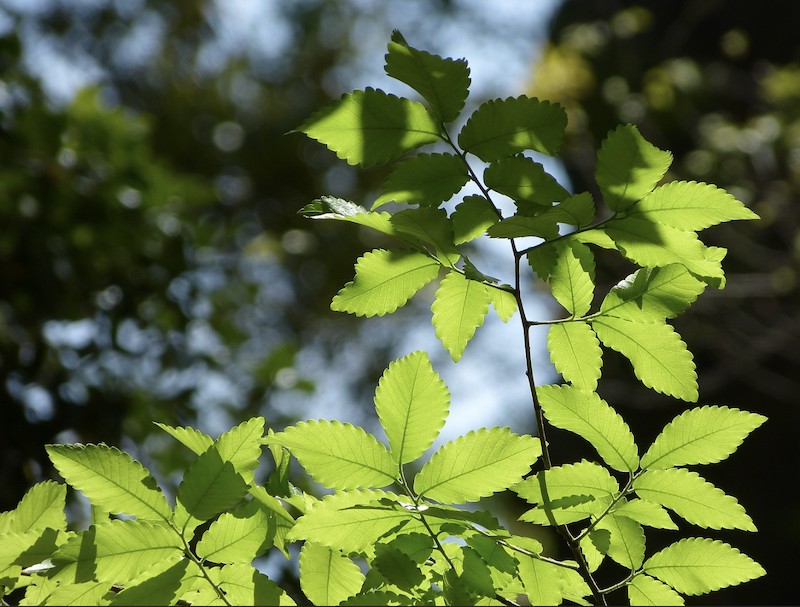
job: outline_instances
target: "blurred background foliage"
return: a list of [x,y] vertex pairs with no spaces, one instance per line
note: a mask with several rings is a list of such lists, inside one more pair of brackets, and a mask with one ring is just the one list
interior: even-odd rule
[[[750,537],[717,533],[761,562],[770,574],[762,580],[699,600],[708,604],[788,602],[800,532],[797,507],[789,497],[798,459],[800,331],[798,298],[800,151],[800,6],[790,0],[761,5],[740,1],[553,0],[535,25],[517,15],[513,1],[502,9],[464,0],[419,0],[411,11],[405,4],[353,0],[250,3],[195,0],[0,1],[0,510],[12,509],[29,485],[51,474],[42,445],[56,441],[104,442],[127,449],[167,480],[187,466],[187,454],[153,427],[153,420],[219,432],[253,414],[263,414],[274,427],[306,416],[311,402],[357,404],[367,412],[378,376],[414,326],[428,322],[424,302],[391,320],[371,324],[328,311],[329,298],[351,277],[354,258],[382,242],[349,226],[313,224],[296,217],[296,210],[323,192],[368,203],[386,169],[354,171],[312,141],[288,133],[313,111],[351,88],[377,84],[363,73],[377,67],[392,28],[401,28],[413,45],[445,53],[444,39],[460,40],[470,64],[484,63],[483,97],[522,93],[525,82],[509,82],[508,65],[495,60],[501,50],[530,60],[528,93],[561,102],[571,116],[562,163],[574,191],[593,190],[593,153],[607,132],[620,122],[636,123],[647,138],[676,156],[669,178],[708,181],[728,189],[762,216],[762,222],[719,226],[707,232],[708,242],[729,248],[726,291],[706,294],[677,325],[699,365],[701,403],[740,406],[771,418],[728,463],[702,472],[747,506],[761,532]],[[638,388],[626,363],[607,352],[601,393],[626,415],[644,444],[677,412],[675,402]],[[565,462],[592,453],[561,433],[555,459]],[[630,268],[610,257],[599,280],[606,289],[624,277]],[[505,372],[494,356],[484,355],[490,378]]]

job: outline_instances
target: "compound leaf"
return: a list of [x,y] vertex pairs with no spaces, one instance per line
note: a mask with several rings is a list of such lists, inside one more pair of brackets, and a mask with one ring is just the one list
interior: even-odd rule
[[584,322],[553,323],[548,329],[547,345],[551,359],[556,369],[563,377],[567,381],[576,387],[588,390],[594,390],[601,375],[602,353],[597,337],[590,325]]
[[633,487],[639,497],[662,505],[670,509],[690,523],[706,528],[719,529],[739,529],[749,531],[756,531],[755,525],[735,498],[726,494],[695,472],[680,467],[663,470],[648,470],[635,479]]
[[483,235],[487,229],[499,221],[497,212],[488,200],[481,196],[471,195],[464,198],[463,202],[457,205],[451,216],[455,244],[463,244]]
[[337,605],[360,591],[365,578],[358,566],[350,559],[337,550],[312,542],[305,542],[300,552],[299,560],[301,589],[307,598],[315,605]]
[[439,269],[439,263],[424,254],[406,250],[392,251],[378,249],[364,255],[357,261],[355,279],[340,290],[331,302],[331,309],[335,311],[347,312],[360,316],[382,316],[402,306],[418,291],[437,276]]
[[349,164],[367,167],[388,162],[408,151],[440,140],[440,128],[422,104],[369,88],[362,91],[355,91],[330,104],[313,115],[297,129],[323,144]]
[[467,279],[460,273],[451,271],[442,281],[436,292],[432,308],[432,321],[436,334],[455,362],[460,359],[469,341],[473,336],[477,328],[483,324],[490,301],[488,287],[479,282]]
[[514,156],[506,158],[502,158],[490,164],[484,173],[485,184],[490,188],[513,199],[522,212],[533,205],[532,209],[541,211],[542,207],[549,208],[553,202],[560,202],[569,196],[569,192],[558,183],[554,177],[547,173],[541,164],[524,156]]
[[761,415],[723,406],[705,406],[684,412],[671,421],[657,437],[642,458],[641,463],[642,468],[657,469],[688,465],[716,463],[723,460],[736,450],[746,436],[765,422],[767,418]]
[[581,316],[587,313],[591,305],[594,293],[594,283],[595,263],[593,254],[585,244],[569,240],[562,240],[550,245],[556,249],[556,257],[555,262],[550,271],[549,281],[552,293],[556,300],[573,316]]
[[655,322],[674,317],[686,310],[705,289],[706,284],[693,276],[685,266],[676,263],[660,267],[639,269],[612,288],[602,302],[600,309],[601,313],[641,322]]
[[647,575],[641,574],[634,577],[627,586],[628,597],[631,606],[653,607],[664,606],[683,606],[684,602],[683,598],[671,588],[665,584]]
[[375,403],[377,414],[389,440],[390,451],[395,461],[402,464],[416,460],[432,445],[444,424],[449,411],[449,393],[447,387],[432,367],[427,354],[421,351],[417,351],[390,364],[380,380],[375,395]]
[[267,438],[268,442],[284,446],[292,453],[315,480],[327,487],[342,490],[358,488],[384,487],[393,483],[397,475],[397,465],[387,449],[376,438],[359,427],[335,421],[314,420],[306,422],[301,422]]
[[758,219],[758,215],[747,208],[730,193],[713,185],[691,181],[673,181],[657,188],[628,210],[627,216],[637,216],[682,230],[697,231],[726,221]]
[[388,75],[408,85],[420,94],[430,105],[432,112],[446,122],[451,122],[458,116],[465,104],[470,83],[469,68],[465,60],[445,58],[410,47],[401,34],[395,30],[388,46],[385,70]]
[[759,564],[738,550],[721,541],[702,538],[687,538],[676,542],[652,556],[643,564],[643,571],[667,584],[679,592],[688,595],[700,595],[761,577],[766,573]]
[[90,502],[111,512],[135,516],[140,519],[167,520],[170,515],[170,508],[165,497],[148,471],[138,462],[134,460],[127,454],[105,444],[91,445],[47,445],[46,449],[53,464],[68,483],[82,492]]
[[414,479],[414,488],[416,493],[444,503],[458,504],[476,500],[507,488],[521,480],[541,453],[541,446],[537,438],[515,434],[507,428],[494,427],[471,432],[442,446],[423,467]]
[[467,169],[461,158],[452,154],[428,154],[422,153],[403,160],[397,164],[382,185],[380,196],[373,202],[372,209],[389,202],[417,204],[428,206],[437,206],[441,203],[448,200],[460,190],[469,180]]
[[71,538],[54,553],[52,559],[53,567],[49,576],[65,584],[87,582],[93,580],[113,582],[132,579],[150,567],[180,554],[183,548],[182,540],[174,530],[166,526],[142,520],[112,520],[101,524],[91,526],[88,530],[80,532]]
[[639,463],[638,452],[632,432],[620,415],[594,392],[571,386],[546,385],[536,389],[545,418],[554,426],[577,434],[592,444],[606,463],[615,470],[630,472],[636,471]]
[[598,152],[595,177],[607,206],[613,211],[623,211],[638,201],[653,189],[667,171],[672,161],[672,154],[657,148],[644,139],[635,126],[629,124],[619,126],[604,139]]
[[619,352],[631,361],[636,377],[646,386],[657,391],[694,403],[698,397],[697,377],[692,355],[680,337],[671,326],[664,323],[640,323],[610,316],[601,316],[592,321],[592,325],[602,344]]
[[459,134],[458,140],[462,149],[475,155],[487,162],[514,155],[525,150],[533,150],[553,155],[557,152],[563,138],[567,120],[565,111],[561,106],[525,96],[514,98],[498,99],[485,102],[473,113]]

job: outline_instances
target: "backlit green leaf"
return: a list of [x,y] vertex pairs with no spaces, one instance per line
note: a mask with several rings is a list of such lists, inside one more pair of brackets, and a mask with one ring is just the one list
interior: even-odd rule
[[265,439],[270,443],[282,445],[292,453],[314,479],[327,487],[343,490],[343,489],[382,487],[392,484],[397,478],[398,468],[386,447],[361,428],[336,421],[313,420],[306,422],[301,422]]
[[713,185],[691,181],[673,181],[657,188],[628,210],[626,214],[630,216],[639,217],[683,230],[697,231],[726,221],[758,219],[757,215],[726,191]]
[[410,47],[401,34],[395,30],[388,46],[385,70],[388,75],[407,84],[425,98],[434,114],[440,117],[442,121],[449,122],[455,119],[462,109],[468,94],[468,88],[470,83],[469,68],[465,60],[459,59],[444,58]]
[[380,90],[368,88],[363,91],[355,91],[330,104],[310,117],[297,129],[327,147],[339,157],[352,165],[358,164],[365,167],[385,163],[398,157],[408,151],[439,140],[439,127],[422,104],[388,94]]
[[487,287],[487,293],[489,294],[490,300],[495,310],[502,321],[506,323],[513,317],[517,310],[517,302],[514,294],[507,290],[493,287]]
[[452,225],[444,209],[424,208],[416,208],[401,211],[392,215],[391,220],[392,225],[397,231],[399,237],[408,240],[408,236],[421,241],[431,246],[425,248],[429,249],[441,259],[443,263],[453,264],[459,259],[460,255],[453,242],[454,240]]
[[432,322],[437,336],[456,362],[460,359],[469,341],[473,336],[477,328],[483,324],[490,301],[488,287],[479,282],[467,279],[460,273],[451,271],[442,281],[436,292],[432,308]]
[[592,321],[592,325],[602,344],[619,352],[631,361],[636,377],[646,386],[657,391],[694,403],[698,397],[697,378],[692,355],[687,349],[685,344],[671,326],[664,323],[647,323],[633,322],[611,316],[601,316]]
[[176,521],[184,528],[188,528],[192,521],[183,515],[187,514],[193,519],[195,523],[207,520],[228,509],[247,493],[248,485],[230,461],[224,461],[215,444],[197,458],[186,472],[178,489],[177,500],[183,510],[176,509]]
[[601,305],[600,311],[606,314],[642,322],[653,322],[675,317],[686,310],[704,290],[706,285],[691,274],[685,266],[677,263],[661,267],[640,269],[611,289]]
[[312,542],[305,542],[300,552],[299,560],[301,589],[307,598],[315,605],[336,605],[359,592],[364,580],[364,576],[358,566],[350,559],[337,550]]
[[645,534],[640,524],[629,518],[611,513],[606,515],[597,523],[595,528],[599,530],[605,530],[609,532],[609,543],[606,553],[612,560],[629,569],[636,570],[641,566],[644,559],[645,549]]
[[691,595],[699,595],[758,578],[766,574],[763,568],[749,557],[722,541],[700,538],[685,538],[658,552],[645,562],[643,568],[644,572],[662,581],[681,593]]
[[157,566],[147,571],[147,577],[125,585],[125,588],[114,596],[110,605],[129,606],[169,605],[175,604],[177,595],[190,565],[191,561],[184,558],[174,558],[163,562],[168,566],[164,568]]
[[556,258],[555,263],[551,269],[549,280],[553,296],[573,316],[581,316],[587,313],[591,305],[594,293],[594,283],[595,263],[593,254],[585,244],[569,240],[562,240],[550,245],[556,249]]
[[26,532],[49,528],[59,530],[66,530],[67,523],[65,514],[66,486],[52,481],[42,481],[32,486],[24,495],[10,517],[6,529],[0,528],[0,533],[13,532]]
[[391,202],[436,206],[448,200],[460,190],[469,180],[467,169],[461,158],[452,154],[426,154],[422,153],[397,163],[381,187],[381,194],[372,205],[373,209],[386,203]]
[[435,500],[451,504],[458,504],[476,500],[507,488],[521,480],[541,453],[541,446],[537,438],[515,434],[507,428],[494,427],[471,432],[442,446],[423,467],[414,479],[414,488],[416,493]]
[[391,584],[399,588],[407,591],[417,586],[425,580],[424,575],[419,565],[408,554],[392,545],[399,538],[395,538],[390,544],[379,543],[375,548],[376,556],[369,565]]
[[684,602],[683,598],[667,585],[647,575],[641,574],[633,578],[627,587],[629,601],[631,606],[655,607],[662,606],[683,606]]
[[525,555],[518,555],[519,564],[518,571],[523,584],[526,595],[531,605],[560,605],[563,600],[563,583],[558,571],[559,567],[551,563]]
[[78,533],[57,550],[52,559],[54,567],[49,576],[66,584],[85,582],[94,580],[113,582],[132,579],[150,567],[183,552],[183,544],[179,535],[167,526],[139,520],[114,520],[92,526],[88,530]]
[[[265,575],[249,564],[231,564],[209,570],[210,576],[219,587],[231,604],[236,605],[267,605],[292,606],[296,603],[276,584]],[[208,604],[203,601],[195,601],[194,604]],[[220,601],[215,604],[225,604]]]
[[548,329],[547,346],[551,359],[556,369],[563,377],[567,381],[576,387],[589,390],[596,390],[597,382],[601,375],[602,353],[597,337],[590,325],[584,322],[553,323]]
[[376,410],[389,441],[391,454],[398,463],[403,464],[416,460],[430,447],[444,425],[449,409],[449,393],[444,383],[432,367],[426,352],[418,351],[391,363],[382,376],[375,394]]
[[547,471],[542,471],[511,488],[519,496],[538,507],[521,515],[520,520],[537,524],[560,524],[577,521],[602,512],[611,502],[619,490],[619,485],[606,468],[595,463],[584,460],[578,463],[555,466]]
[[426,533],[425,527],[419,522],[412,511],[397,504],[388,504],[383,501],[387,496],[396,502],[397,496],[379,491],[337,493],[324,498],[298,519],[288,537],[291,541],[301,540],[312,541],[348,553],[362,551],[393,530],[416,531]]
[[223,513],[214,521],[198,543],[196,549],[197,556],[216,563],[248,563],[265,552],[270,548],[276,529],[266,510],[261,508],[258,501],[252,501],[232,512]]
[[633,499],[626,502],[618,503],[614,508],[613,512],[621,516],[626,516],[643,525],[656,528],[676,530],[678,529],[677,525],[673,522],[668,512],[660,505],[654,502],[641,499]]
[[654,188],[666,172],[672,161],[672,154],[658,149],[643,138],[635,126],[629,124],[619,126],[604,139],[598,152],[595,177],[605,201],[609,208],[614,211],[622,211],[638,201]]
[[641,266],[650,267],[660,267],[676,263],[681,264],[698,277],[720,278],[724,276],[720,261],[709,257],[708,251],[693,232],[684,231],[633,217],[610,221],[604,228],[605,232],[614,242],[616,246],[626,258]]
[[265,419],[260,416],[254,416],[225,432],[215,442],[215,448],[223,460],[232,464],[236,472],[248,483],[252,482],[254,475],[254,470],[258,467],[262,449],[262,439],[264,435]]
[[574,226],[584,226],[589,224],[594,216],[594,204],[591,196],[587,192],[569,197],[559,204],[548,208],[537,207],[535,215],[518,214],[508,218],[491,227],[488,231],[489,237],[502,238],[511,238],[535,236],[548,240],[556,239],[559,235],[559,223]]
[[642,468],[669,468],[675,466],[716,463],[723,460],[736,450],[746,436],[765,422],[767,418],[761,415],[723,406],[706,406],[686,411],[671,421],[658,436],[642,458],[641,463]]
[[648,470],[635,479],[633,487],[639,497],[662,505],[672,510],[690,523],[706,528],[719,529],[739,529],[749,531],[756,531],[755,525],[735,498],[726,494],[695,472],[680,467],[663,470]]
[[515,98],[497,99],[483,103],[471,116],[459,134],[458,141],[462,149],[474,154],[483,160],[489,162],[527,150],[533,150],[552,155],[556,153],[561,143],[566,126],[566,113],[561,106],[525,96]]
[[70,485],[80,490],[91,502],[104,508],[110,512],[131,515],[141,519],[166,520],[170,517],[170,509],[166,499],[150,473],[138,462],[134,460],[127,454],[105,444],[93,445],[47,445],[46,449],[54,466]]
[[340,290],[331,303],[331,310],[352,313],[358,316],[382,316],[402,306],[419,290],[438,275],[439,265],[436,261],[421,253],[406,250],[392,251],[377,249],[362,256],[357,262],[355,279]]
[[606,463],[615,470],[630,472],[637,470],[639,461],[638,452],[632,432],[620,415],[594,392],[571,386],[546,385],[538,388],[537,392],[544,415],[553,426],[576,433],[592,444]]
[[534,209],[541,210],[541,206],[550,207],[555,202],[561,201],[568,197],[569,193],[551,175],[547,173],[542,165],[525,156],[513,156],[506,158],[502,158],[490,164],[484,173],[484,179],[486,186],[513,199],[524,215],[524,209],[533,205]]
[[108,604],[104,597],[109,591],[109,582],[86,581],[88,582],[69,584],[63,584],[56,587],[47,599],[47,603],[51,605],[69,606],[88,605],[101,605]]
[[483,196],[471,195],[464,198],[463,202],[457,205],[451,216],[451,220],[453,225],[454,239],[455,244],[463,244],[483,235],[489,227],[498,222],[499,218],[495,209]]
[[213,444],[214,440],[213,438],[192,427],[174,427],[158,422],[153,423],[198,455],[202,454],[205,451]]

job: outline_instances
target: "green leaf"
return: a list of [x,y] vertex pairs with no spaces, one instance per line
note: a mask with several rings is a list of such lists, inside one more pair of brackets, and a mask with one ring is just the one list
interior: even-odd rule
[[594,285],[595,263],[593,254],[585,244],[569,240],[562,240],[550,245],[555,248],[556,254],[555,262],[550,271],[549,281],[553,297],[573,316],[581,316],[587,313],[591,305],[594,293]]
[[439,265],[436,261],[421,253],[404,250],[398,251],[389,251],[377,249],[360,257],[356,265],[356,277],[337,293],[331,304],[331,310],[352,313],[358,316],[381,316],[394,311],[405,304],[414,294],[438,275]]
[[691,181],[673,181],[657,188],[628,210],[627,215],[645,219],[683,230],[698,231],[726,221],[758,219],[759,217],[726,191],[713,185]]
[[456,245],[468,242],[483,235],[487,229],[499,221],[499,217],[495,209],[488,200],[481,196],[471,195],[464,198],[463,202],[457,205],[451,216],[454,235],[454,241]]
[[672,161],[672,154],[658,149],[643,138],[635,126],[629,124],[619,126],[606,137],[598,151],[595,177],[607,206],[613,211],[623,211],[639,200],[652,190],[665,174]]
[[559,567],[551,563],[525,555],[518,555],[519,565],[518,570],[530,605],[560,605],[563,600],[563,582],[559,573]]
[[389,441],[391,454],[396,462],[403,464],[416,460],[430,447],[444,425],[449,409],[449,393],[447,387],[432,367],[427,354],[421,351],[417,351],[390,364],[380,380],[375,395],[376,410]]
[[494,427],[471,432],[442,446],[423,467],[414,479],[414,490],[419,495],[450,504],[458,504],[476,500],[507,488],[521,480],[541,453],[541,446],[537,438],[515,434],[507,428]]
[[490,299],[487,287],[481,283],[466,278],[458,272],[451,271],[442,281],[436,293],[431,309],[433,313],[432,320],[436,335],[450,354],[455,363],[460,359],[469,341],[473,336],[477,328],[482,325],[488,310]]
[[183,517],[184,512],[199,522],[210,519],[232,506],[244,496],[248,488],[247,484],[231,462],[223,459],[216,445],[214,445],[198,457],[185,473],[178,489],[177,500],[185,512],[176,511],[176,519],[185,530],[191,522]]
[[613,512],[618,515],[627,517],[643,525],[656,528],[676,530],[678,529],[677,525],[673,522],[668,512],[660,505],[656,503],[641,499],[632,499],[632,500],[620,503],[614,508]]
[[629,601],[631,606],[657,607],[660,606],[684,606],[684,599],[668,586],[657,580],[647,575],[641,574],[634,577],[628,584],[627,589]]
[[462,149],[475,155],[487,162],[514,155],[525,150],[533,150],[553,155],[557,152],[563,138],[567,120],[566,113],[561,106],[525,96],[514,98],[498,99],[485,102],[473,113],[459,134],[458,141]]
[[691,272],[697,276],[711,278],[722,278],[724,274],[721,268],[720,260],[709,258],[709,251],[700,241],[695,233],[684,231],[633,217],[627,217],[623,219],[612,220],[603,228],[624,256],[638,265],[648,267],[660,267],[676,263],[682,264]]
[[265,439],[269,443],[282,445],[288,449],[315,480],[327,487],[341,490],[359,488],[385,487],[395,482],[398,472],[397,465],[384,445],[361,428],[336,421],[312,420],[307,422],[301,422]]
[[132,579],[150,567],[181,553],[184,546],[179,535],[167,526],[140,520],[112,520],[90,528],[75,535],[56,551],[52,558],[53,567],[49,576],[65,584],[87,582],[93,580],[115,582]]
[[[412,511],[397,504],[397,496],[379,491],[355,492],[342,492],[327,496],[313,506],[306,514],[299,518],[287,538],[292,541],[302,540],[311,541],[340,550],[345,553],[360,552],[375,544],[380,538],[395,530],[426,532],[425,528],[416,518]],[[384,502],[387,496],[394,504]]]
[[192,427],[174,427],[158,422],[154,422],[154,424],[169,434],[185,446],[198,455],[206,451],[214,442],[213,438]]
[[[211,569],[209,573],[212,579],[220,588],[230,603],[234,605],[269,605],[292,606],[296,603],[278,586],[265,575],[248,564],[232,564],[219,568]],[[203,604],[207,601],[194,601],[194,604]],[[217,601],[215,604],[224,604]]]
[[602,316],[592,320],[592,326],[602,343],[606,346],[619,352],[631,361],[635,375],[644,385],[659,392],[690,402],[695,402],[698,397],[697,377],[692,355],[688,350],[685,344],[671,326],[664,323],[647,323],[633,322],[611,316]]
[[380,90],[368,88],[363,91],[355,91],[330,104],[310,117],[297,129],[311,138],[320,142],[349,164],[367,167],[388,162],[411,150],[440,140],[440,128],[422,104],[388,94]]
[[706,285],[695,277],[682,265],[677,263],[661,267],[640,269],[612,288],[602,302],[600,309],[601,313],[641,322],[654,322],[675,317],[686,310],[704,290]]
[[758,578],[766,574],[763,568],[749,557],[724,542],[702,538],[685,538],[658,552],[645,562],[643,568],[644,572],[662,581],[681,593],[691,595],[699,595]]
[[51,481],[43,481],[34,485],[27,491],[10,517],[6,528],[0,527],[0,533],[33,531],[48,528],[59,530],[66,530],[67,524],[65,513],[66,491],[65,485]]
[[605,516],[597,522],[596,529],[608,531],[610,535],[608,548],[605,553],[613,560],[628,569],[637,570],[643,563],[645,551],[645,535],[641,525],[637,522],[629,518],[611,513]]
[[433,246],[433,251],[443,262],[452,265],[459,259],[460,254],[453,243],[454,239],[452,225],[444,209],[422,208],[415,209],[407,209],[394,214],[391,218],[392,226],[397,230],[399,237],[407,240],[411,237]]
[[[271,538],[275,545],[284,555],[288,559],[290,556],[286,548],[286,537],[295,523],[294,519],[278,499],[268,493],[264,487],[260,486],[251,486],[250,493],[254,500],[258,502],[259,506],[268,516],[269,525],[274,528],[274,536]],[[281,446],[277,448],[282,450]]]
[[458,116],[465,104],[470,83],[469,68],[465,60],[444,58],[410,47],[401,34],[395,29],[388,47],[385,70],[388,75],[407,84],[421,95],[430,105],[432,112],[445,122],[451,122]]
[[[191,562],[187,559],[165,561],[169,566],[165,568],[155,567],[158,571],[142,580],[132,584],[126,584],[125,588],[112,599],[111,605],[128,606],[168,605],[175,604],[176,597],[181,586],[188,567]],[[153,570],[148,570],[149,574]]]
[[109,584],[106,582],[89,581],[81,583],[67,585],[63,584],[54,589],[47,599],[47,604],[52,605],[72,606],[73,605],[103,605],[108,603],[103,599],[109,590]]
[[755,525],[735,498],[726,494],[695,472],[680,468],[673,468],[664,470],[648,470],[635,479],[633,487],[639,497],[662,505],[672,510],[688,522],[705,528],[720,529],[739,529],[749,531],[756,531]]
[[619,489],[618,483],[605,468],[596,463],[583,460],[579,463],[557,466],[545,471],[541,471],[511,489],[521,497],[537,507],[523,514],[519,520],[536,524],[549,525],[563,524],[581,520],[600,513],[611,503]]
[[312,542],[305,542],[301,550],[299,558],[301,588],[306,597],[315,605],[337,605],[360,591],[365,578],[358,566],[350,559],[337,550]]
[[532,210],[541,210],[542,206],[549,208],[553,202],[560,202],[569,196],[568,192],[547,172],[541,164],[523,156],[513,156],[506,158],[502,158],[490,164],[484,173],[484,179],[486,186],[511,198],[525,215],[524,210],[534,204]]
[[571,386],[546,385],[538,388],[537,392],[542,409],[547,420],[554,426],[577,434],[593,445],[603,460],[613,469],[626,472],[634,472],[639,464],[638,451],[632,432],[620,415],[594,392]]
[[13,532],[7,532],[0,535],[0,580],[3,576],[3,569],[12,566],[29,567],[50,558],[56,548],[65,542],[72,535],[49,527],[25,531]]
[[417,204],[429,206],[436,206],[448,200],[459,191],[469,180],[467,168],[461,158],[452,154],[428,154],[422,153],[403,160],[396,165],[381,186],[381,193],[372,206],[372,210],[388,202]]
[[252,483],[254,476],[254,470],[258,467],[262,449],[262,439],[264,435],[265,419],[260,416],[255,416],[222,434],[215,442],[216,450],[224,461],[231,463],[235,470],[247,483]]
[[401,589],[408,591],[422,583],[425,579],[420,564],[416,562],[405,552],[392,545],[399,538],[395,538],[389,545],[380,543],[375,546],[375,557],[371,563],[371,567],[375,569],[391,584]]
[[593,528],[583,537],[579,541],[580,548],[585,558],[590,572],[594,572],[601,566],[610,547],[610,533],[604,529],[600,530]]
[[724,406],[705,406],[686,411],[671,421],[658,436],[642,458],[641,464],[642,468],[668,468],[676,466],[716,463],[723,460],[733,453],[748,435],[767,420],[764,416]]
[[93,503],[106,509],[110,512],[131,515],[141,519],[168,520],[171,512],[166,499],[149,472],[138,462],[134,460],[127,454],[104,444],[97,445],[47,445],[46,449],[53,464],[69,484],[78,489]]
[[487,287],[487,293],[489,294],[490,300],[496,312],[501,320],[506,324],[513,316],[517,310],[517,303],[515,295],[507,290],[494,287]]
[[463,560],[461,565],[462,569],[459,576],[460,581],[470,591],[480,596],[494,596],[495,590],[490,569],[479,553],[475,550],[468,546],[462,547]]
[[196,552],[199,557],[217,563],[248,563],[266,552],[271,546],[276,529],[266,510],[259,508],[259,501],[252,501],[232,512],[227,512],[220,515],[203,535],[196,547]]
[[556,369],[563,377],[567,381],[576,387],[592,391],[596,389],[598,381],[601,375],[602,353],[597,337],[590,325],[584,322],[569,322],[551,324],[548,331],[547,345],[551,359]]

